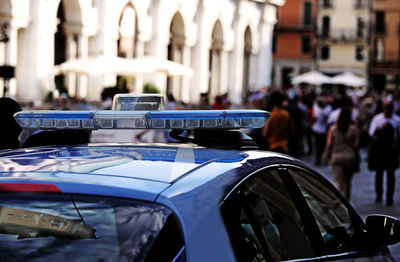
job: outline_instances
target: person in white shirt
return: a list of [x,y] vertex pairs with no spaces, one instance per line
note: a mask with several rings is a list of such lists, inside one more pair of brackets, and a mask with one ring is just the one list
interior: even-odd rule
[[398,145],[400,130],[400,117],[393,113],[394,107],[392,101],[386,100],[383,104],[383,112],[374,116],[371,121],[369,131],[369,135],[374,138],[369,151],[368,162],[368,166],[370,170],[376,171],[375,183],[376,201],[378,203],[382,201],[383,187],[383,174],[386,169],[387,181],[386,203],[389,207],[393,204],[393,197],[395,186],[395,171],[399,165]]
[[312,130],[314,134],[315,142],[315,165],[321,165],[321,157],[325,147],[326,142],[327,130],[327,123],[328,117],[331,111],[331,106],[326,104],[327,103],[320,98],[314,106],[313,109],[313,116],[314,122],[312,126]]

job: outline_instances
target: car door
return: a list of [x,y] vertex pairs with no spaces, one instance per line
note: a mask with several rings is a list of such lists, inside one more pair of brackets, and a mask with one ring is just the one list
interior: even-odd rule
[[221,204],[221,211],[231,242],[232,247],[238,261],[273,261],[296,260],[300,259],[303,261],[322,260],[351,261],[359,256],[380,257],[380,261],[391,261],[386,248],[372,247],[367,245],[363,228],[363,223],[355,212],[329,183],[310,171],[292,166],[273,165],[259,170],[250,174],[236,185]]
[[322,238],[321,251],[326,260],[351,261],[361,257],[369,257],[369,261],[394,261],[388,252],[387,248],[383,246],[374,246],[368,235],[364,229],[364,224],[358,215],[350,205],[331,184],[312,171],[307,169],[289,165],[284,168],[280,169],[284,176],[289,175],[289,179],[293,179],[307,204],[307,209],[311,212]]
[[231,242],[235,254],[238,261],[276,261],[307,258],[311,258],[316,256],[313,246],[312,232],[299,211],[280,173],[278,165],[270,168],[263,169],[251,174],[236,186],[221,205],[222,214]]

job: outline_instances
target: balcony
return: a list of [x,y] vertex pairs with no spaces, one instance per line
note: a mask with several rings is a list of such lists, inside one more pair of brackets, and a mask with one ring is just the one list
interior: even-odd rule
[[314,26],[313,24],[309,25],[286,25],[278,24],[280,25],[276,25],[274,29],[277,32],[297,32],[312,33],[314,30]]
[[361,41],[365,41],[367,37],[366,30],[343,28],[338,28],[340,29],[326,30],[320,30],[319,35],[319,37],[323,40],[328,41],[334,43],[345,43]]

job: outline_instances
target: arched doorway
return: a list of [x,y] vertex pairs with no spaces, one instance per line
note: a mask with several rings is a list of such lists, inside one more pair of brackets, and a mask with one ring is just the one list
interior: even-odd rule
[[133,6],[129,2],[124,8],[121,14],[119,24],[119,28],[118,51],[118,56],[122,57],[133,58],[135,55],[135,48],[137,33],[137,21],[136,12]]
[[[137,30],[137,15],[136,11],[131,3],[128,3],[124,8],[121,14],[119,22],[118,52],[118,56],[128,58],[134,58],[136,52]],[[131,76],[117,76],[117,81],[116,81],[119,94],[120,93],[125,93],[135,88],[133,87],[135,79]],[[141,86],[136,91],[137,92],[141,92]]]
[[[54,36],[54,64],[56,65],[75,58],[86,56],[88,55],[88,42],[87,36],[82,36],[82,26],[81,9],[78,0],[61,0],[57,10],[57,30]],[[61,93],[65,93],[71,96],[77,95],[81,97],[86,97],[87,85],[86,76],[82,75],[78,76],[70,72],[68,75],[55,76],[55,81],[56,89]]]
[[252,41],[251,32],[249,27],[247,27],[245,31],[244,38],[244,45],[243,66],[243,75],[242,94],[242,98],[244,102],[247,102],[250,90],[250,75],[251,59]]
[[209,52],[209,89],[208,91],[210,99],[212,100],[218,95],[223,95],[220,94],[221,86],[220,87],[221,79],[221,55],[224,41],[223,38],[223,32],[221,23],[218,19],[214,25],[212,32],[211,44]]
[[[67,39],[66,34],[64,29],[65,21],[64,3],[61,1],[58,7],[57,14],[57,19],[59,22],[57,25],[57,32],[55,33],[54,50],[54,65],[61,64],[67,60],[67,45],[66,41]],[[57,90],[61,93],[68,93],[65,83],[65,75],[56,75],[55,78],[55,86]]]
[[[185,31],[183,19],[180,13],[178,11],[173,17],[171,22],[170,29],[170,40],[168,46],[168,50],[167,59],[179,63],[183,64],[183,51],[185,44]],[[166,92],[173,95],[175,99],[181,99],[182,95],[182,81],[181,77],[167,77],[167,87]]]

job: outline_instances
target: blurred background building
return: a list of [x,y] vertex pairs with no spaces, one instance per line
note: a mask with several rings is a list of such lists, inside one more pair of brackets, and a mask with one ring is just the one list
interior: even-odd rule
[[370,79],[374,88],[378,91],[382,91],[386,89],[400,89],[400,1],[396,0],[389,1],[375,0],[371,0],[371,21],[370,52],[369,71]]
[[365,92],[374,91],[381,92],[385,90],[395,90],[400,91],[400,0],[290,0],[278,9],[278,22],[275,27],[273,45],[274,46],[272,86],[287,88],[293,85],[291,79],[295,76],[314,70],[331,77],[346,73],[354,78],[366,79]]
[[334,75],[348,71],[352,72],[364,78],[367,76],[368,52],[369,12],[369,0],[321,0],[318,15],[318,39],[319,39],[317,51],[317,66],[319,70],[330,75]]
[[273,70],[274,74],[274,85],[285,88],[290,87],[291,83],[290,79],[293,76],[307,72],[315,69],[315,53],[317,40],[315,32],[318,10],[318,0],[291,0],[286,2],[283,6],[279,8],[278,14],[279,20],[275,27],[274,36],[273,49],[274,65]]
[[103,56],[110,57],[138,58],[146,56],[153,56],[177,62],[193,69],[194,73],[192,77],[178,76],[169,77],[165,74],[159,73],[153,75],[135,76],[130,82],[126,80],[128,90],[132,92],[141,92],[144,83],[151,82],[165,94],[170,93],[183,102],[197,103],[201,93],[207,93],[212,97],[218,94],[227,94],[233,103],[239,103],[246,99],[249,89],[269,86],[271,81],[272,55],[271,57],[273,27],[276,22],[276,9],[285,3],[285,0],[110,0],[0,0],[0,23],[2,36],[0,46],[0,65],[9,66],[2,68],[2,74],[6,74],[8,78],[0,80],[0,95],[10,95],[21,101],[32,101],[39,104],[49,92],[67,92],[71,96],[77,96],[91,100],[99,100],[103,87],[116,86],[118,77],[114,74],[93,75],[68,73],[55,76],[54,66],[76,58]]

